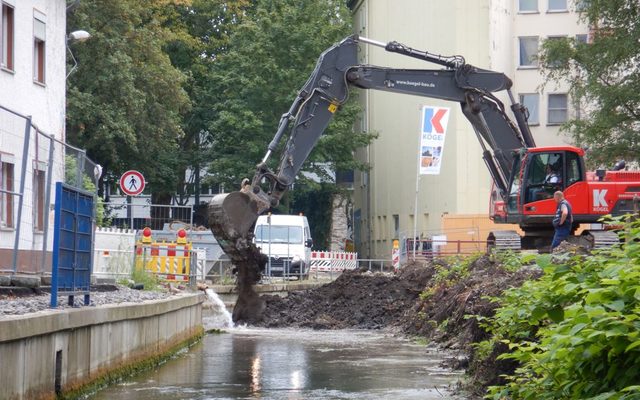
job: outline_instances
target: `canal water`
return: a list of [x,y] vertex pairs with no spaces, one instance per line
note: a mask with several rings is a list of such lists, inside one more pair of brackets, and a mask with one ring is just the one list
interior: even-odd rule
[[146,372],[100,391],[89,398],[96,399],[138,399],[142,400],[207,399],[389,399],[397,400],[418,399],[454,399],[447,389],[461,377],[459,373],[449,371],[441,367],[444,354],[404,339],[380,332],[344,330],[336,331],[311,331],[278,329],[229,328],[226,333],[206,335],[201,342],[154,370]]

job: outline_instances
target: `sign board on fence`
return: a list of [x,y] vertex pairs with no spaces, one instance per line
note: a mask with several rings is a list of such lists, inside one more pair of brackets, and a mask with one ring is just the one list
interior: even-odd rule
[[145,185],[145,181],[143,175],[139,171],[133,170],[129,170],[122,174],[119,183],[120,188],[123,193],[129,196],[136,196],[142,193],[144,189]]

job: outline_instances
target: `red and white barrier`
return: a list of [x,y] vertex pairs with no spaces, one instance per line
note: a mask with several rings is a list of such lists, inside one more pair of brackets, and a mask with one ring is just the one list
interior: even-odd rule
[[311,260],[310,271],[313,272],[318,271],[322,272],[337,271],[341,271],[349,269],[355,269],[357,266],[357,253],[345,252],[315,251],[311,251]]

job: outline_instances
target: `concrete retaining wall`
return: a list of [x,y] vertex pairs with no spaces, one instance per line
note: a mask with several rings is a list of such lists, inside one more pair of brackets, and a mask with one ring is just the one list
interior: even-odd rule
[[192,294],[169,299],[147,302],[140,304],[122,304],[66,310],[53,310],[27,316],[17,316],[0,319],[0,399],[42,399],[55,398],[56,391],[64,393],[90,383],[117,369],[160,355],[202,332],[202,307],[203,295]]
[[[310,290],[321,286],[329,282],[328,281],[320,282],[307,281],[299,282],[294,281],[287,283],[259,284],[253,287],[260,297],[265,294],[286,297],[290,292]],[[232,311],[239,296],[236,285],[213,285],[208,288],[214,291],[225,304],[228,309]]]

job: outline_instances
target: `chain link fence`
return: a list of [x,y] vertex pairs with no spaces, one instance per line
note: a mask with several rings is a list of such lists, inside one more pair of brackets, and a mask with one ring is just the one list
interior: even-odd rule
[[95,192],[99,167],[87,157],[84,151],[64,143],[54,135],[43,131],[34,123],[31,118],[0,105],[0,273],[19,273],[42,274],[50,271],[53,242],[53,224],[54,220],[53,203],[55,183],[62,181],[74,187]]

